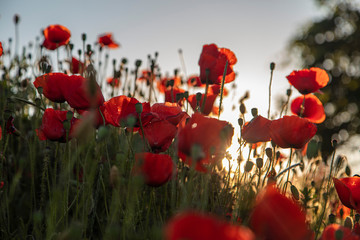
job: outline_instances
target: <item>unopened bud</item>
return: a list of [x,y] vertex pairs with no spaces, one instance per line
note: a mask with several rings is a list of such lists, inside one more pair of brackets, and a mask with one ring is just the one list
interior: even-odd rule
[[254,117],[258,116],[258,109],[256,108],[252,108],[251,111],[252,116]]
[[273,151],[272,148],[266,148],[265,151],[266,155],[269,159],[273,159],[272,158]]
[[81,37],[82,39],[82,41],[86,41],[87,36],[86,33],[82,33]]
[[256,161],[256,165],[260,170],[263,166],[263,159],[261,158],[257,158]]
[[142,62],[141,60],[136,60],[135,63],[135,65],[137,68],[141,66]]
[[350,229],[354,228],[353,227],[353,223],[352,218],[351,219],[348,215],[348,218],[347,216],[344,222],[344,227],[346,227]]
[[287,89],[286,95],[289,97],[290,95],[291,97],[292,91],[291,89]]
[[245,114],[246,110],[246,108],[244,104],[242,103],[241,102],[239,109],[241,114]]
[[121,60],[122,64],[127,64],[127,60],[128,61],[126,58],[122,58]]
[[136,111],[138,114],[142,113],[143,109],[143,107],[141,103],[136,103],[135,105]]
[[276,63],[272,62],[270,64],[270,69],[272,72],[275,68],[275,64]]
[[250,172],[252,170],[254,163],[250,161],[247,161],[245,164],[244,170],[246,171],[244,172]]
[[16,26],[18,24],[20,20],[20,16],[17,14],[15,14],[14,17],[14,19],[13,19]]
[[299,192],[297,188],[293,185],[291,185],[291,192],[295,200],[299,200]]

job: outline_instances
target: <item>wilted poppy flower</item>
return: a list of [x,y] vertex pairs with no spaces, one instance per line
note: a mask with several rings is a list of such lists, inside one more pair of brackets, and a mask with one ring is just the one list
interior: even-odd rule
[[1,41],[0,43],[0,56],[4,55],[3,54],[3,49]]
[[[294,114],[307,119],[312,122],[317,124],[321,123],[325,120],[326,116],[325,115],[324,108],[321,102],[316,96],[312,94],[308,94],[308,95],[298,97],[292,101],[291,106],[291,112]],[[304,98],[305,96],[304,110],[303,108],[302,116],[300,116],[302,110],[301,109],[303,104]]]
[[[42,120],[42,124],[39,129],[36,130],[38,136],[40,140],[44,140],[48,139],[49,140],[62,142],[66,142],[66,131],[67,131],[64,127],[64,123],[67,119],[67,115],[68,111],[55,110],[51,108],[47,108],[44,113],[43,116]],[[70,126],[68,138],[69,140],[72,138],[72,134],[74,129],[74,125],[79,120],[73,117],[70,121]]]
[[6,130],[7,134],[10,134],[19,135],[20,133],[17,129],[14,124],[14,120],[15,120],[13,116],[10,116],[7,121],[6,124]]
[[69,41],[71,36],[70,30],[65,27],[61,25],[49,25],[43,32],[45,39],[43,43],[44,47],[50,50],[54,50],[60,46],[66,45]]
[[[122,121],[126,121],[130,117],[134,117],[136,120],[135,126],[139,126],[138,114],[135,106],[139,102],[137,99],[128,97],[123,95],[114,97],[104,103],[104,106],[101,107],[106,123],[120,128]],[[143,109],[142,114],[141,112],[142,124],[144,125],[153,118],[150,113],[149,115],[150,109],[150,103],[142,103]]]
[[177,94],[181,94],[185,92],[186,91],[180,88],[175,87],[173,88],[167,88],[165,91],[165,102],[169,102],[173,103],[177,102],[181,107],[182,105],[183,100],[182,102],[182,100],[176,101],[176,96]]
[[62,89],[64,97],[70,106],[78,110],[85,110],[91,108],[96,108],[100,106],[104,103],[104,98],[100,88],[96,81],[86,79],[79,75],[73,75],[69,77],[68,82],[66,88]]
[[120,86],[120,82],[119,78],[115,78],[112,77],[108,78],[107,78],[106,82],[108,82],[106,83],[112,87],[117,88]]
[[275,142],[276,144],[282,148],[293,148],[300,149],[316,134],[317,130],[316,126],[312,123],[306,119],[295,116],[283,116],[285,117],[275,120],[271,121],[270,128],[270,134],[271,140]]
[[319,68],[313,67],[314,68],[300,70],[298,71],[293,71],[289,76],[288,74],[287,78],[290,84],[294,86],[300,93],[304,95],[315,92],[324,87],[328,84],[329,80],[329,77],[325,70]]
[[149,186],[157,187],[162,185],[169,181],[174,174],[175,166],[170,156],[165,154],[157,154],[151,153],[145,152],[147,153],[139,153],[135,154],[135,164],[133,170],[134,174],[140,174],[144,176],[145,182]]
[[82,75],[85,70],[85,64],[77,59],[73,57],[72,56],[71,64],[71,68],[70,70],[72,74],[78,74]]
[[251,143],[265,142],[270,141],[270,128],[271,120],[270,120],[259,115],[255,117],[250,121],[251,122],[246,123],[242,129],[241,134],[242,137],[246,142]]
[[321,234],[320,240],[335,240],[340,239],[336,237],[336,232],[341,231],[342,233],[342,240],[360,240],[360,237],[355,234],[352,233],[351,229],[348,228],[340,225],[338,224],[331,224],[327,226],[326,227],[323,231],[322,236]]
[[195,161],[197,170],[202,171],[206,171],[204,165],[214,163],[222,158],[224,152],[231,144],[232,137],[235,129],[227,122],[212,118],[206,117],[199,113],[195,113],[188,121],[186,125],[179,128],[178,139],[178,153],[182,160],[192,166],[192,161]]
[[294,240],[313,239],[312,233],[309,229],[306,223],[306,218],[305,214],[295,202],[282,194],[273,186],[268,186],[258,200],[250,217],[250,226],[251,228],[259,239],[276,240],[286,240],[290,239]]
[[[214,103],[218,95],[219,94],[216,94],[208,93],[205,101],[205,105],[203,109],[204,94],[203,93],[199,104],[199,109],[204,111],[201,112],[205,115],[209,115],[212,112]],[[188,96],[188,101],[194,111],[197,111],[197,103],[196,94],[195,94]]]
[[[219,48],[214,44],[210,44],[208,45],[204,45],[202,51],[201,55],[198,63],[200,67],[200,78],[202,83],[206,83],[206,78],[208,78],[208,84],[221,84],[226,63],[228,60],[228,65],[226,70],[225,83],[231,82],[235,80],[235,73],[233,70],[233,66],[237,61],[235,54],[231,50],[224,48]],[[208,77],[206,72],[206,71],[209,71]]]
[[193,211],[188,211],[179,214],[169,220],[164,230],[165,240],[206,240],[255,240],[255,236],[251,230],[243,226],[236,226],[229,223],[212,215]]
[[99,36],[98,40],[98,44],[99,43],[101,47],[105,47],[103,46],[110,48],[118,48],[119,46],[119,44],[115,42],[114,41],[112,38],[112,34],[110,33],[109,33]]
[[198,75],[194,75],[189,77],[188,76],[187,84],[190,86],[199,87],[203,87],[206,85],[202,83],[200,77]]
[[36,78],[34,82],[34,86],[38,89],[40,86],[42,89],[42,93],[43,93],[45,97],[54,102],[61,103],[65,101],[66,100],[63,93],[68,88],[69,76],[63,73],[49,73],[40,76]]
[[347,178],[340,178],[342,179],[333,178],[334,185],[340,200],[344,206],[353,209],[357,211],[360,211],[360,177],[349,177]]

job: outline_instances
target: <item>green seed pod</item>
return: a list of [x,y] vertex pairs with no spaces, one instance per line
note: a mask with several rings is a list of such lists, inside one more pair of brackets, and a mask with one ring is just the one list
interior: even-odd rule
[[291,191],[294,198],[294,199],[299,200],[299,192],[297,188],[293,185],[291,185]]
[[143,107],[141,103],[137,103],[135,104],[136,112],[140,114],[141,112],[142,114],[143,108]]
[[257,158],[256,161],[256,165],[260,170],[263,166],[263,159],[261,158]]
[[330,214],[328,218],[329,218],[329,223],[331,224],[335,223],[336,219],[336,216],[334,214]]
[[251,113],[253,117],[257,117],[258,115],[258,109],[256,108],[252,108],[251,111]]
[[244,168],[245,172],[250,172],[252,169],[254,165],[254,163],[250,161],[247,161]]
[[347,216],[344,222],[344,226],[350,229],[354,228],[353,227],[353,222],[352,217],[351,219],[348,215],[348,218]]
[[270,65],[270,69],[272,72],[275,68],[275,65],[277,65],[273,62],[271,62]]

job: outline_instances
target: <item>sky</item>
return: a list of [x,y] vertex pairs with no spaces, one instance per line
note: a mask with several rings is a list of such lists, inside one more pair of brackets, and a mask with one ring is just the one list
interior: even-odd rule
[[[30,41],[35,42],[36,36],[40,36],[41,30],[52,24],[60,24],[66,26],[72,33],[71,42],[75,44],[75,50],[82,48],[81,33],[87,33],[87,43],[94,43],[99,35],[111,31],[115,40],[121,44],[121,48],[110,51],[110,58],[119,60],[125,56],[129,61],[129,67],[134,66],[135,59],[142,59],[145,63],[148,54],[159,53],[158,62],[162,72],[172,74],[175,68],[182,68],[177,50],[182,49],[188,75],[199,73],[198,61],[203,45],[213,43],[233,51],[238,59],[237,64],[233,67],[238,76],[235,81],[237,85],[235,101],[247,91],[250,91],[250,98],[246,103],[248,111],[252,108],[257,107],[260,115],[267,116],[268,102],[268,89],[270,74],[269,66],[271,62],[276,62],[272,88],[272,108],[274,112],[276,99],[280,96],[284,96],[289,85],[286,76],[294,70],[302,68],[297,64],[296,59],[292,59],[286,50],[290,40],[299,33],[309,24],[324,16],[325,12],[316,5],[314,0],[229,0],[222,1],[214,0],[184,0],[180,1],[160,0],[133,0],[129,1],[121,0],[71,0],[58,1],[30,0],[0,0],[0,40],[5,46],[10,37],[14,38],[15,32],[13,20],[14,14],[19,14],[20,18],[19,32],[20,36],[20,46],[27,45]],[[232,122],[236,128],[238,116],[238,109],[231,113],[232,98],[224,102],[225,110],[221,118]]]

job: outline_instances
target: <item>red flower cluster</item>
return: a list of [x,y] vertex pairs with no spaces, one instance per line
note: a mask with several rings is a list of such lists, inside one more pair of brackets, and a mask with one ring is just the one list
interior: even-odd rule
[[43,44],[44,47],[50,50],[54,50],[59,47],[65,45],[69,42],[71,35],[70,30],[65,27],[61,25],[49,25],[43,32],[45,38]]
[[133,170],[133,174],[138,174],[144,176],[145,183],[150,186],[154,187],[158,187],[164,184],[170,180],[174,174],[175,166],[170,156],[165,154],[157,154],[151,153],[145,152],[147,153],[139,153],[135,154],[135,164]]
[[214,44],[210,44],[208,45],[204,45],[201,53],[200,58],[198,63],[200,67],[200,78],[202,83],[206,83],[207,78],[209,84],[221,84],[226,64],[228,61],[228,65],[226,70],[225,83],[231,82],[235,80],[235,73],[233,70],[233,66],[237,61],[235,54],[231,50],[224,48],[219,48]]
[[257,116],[250,122],[245,125],[242,130],[242,135],[243,139],[250,143],[265,142],[271,140],[279,146],[283,148],[301,148],[316,134],[317,130],[316,126],[312,123],[306,119],[295,116],[285,116],[282,118],[275,120],[269,120],[261,116]]
[[265,190],[262,196],[258,200],[250,218],[250,224],[251,228],[259,239],[278,240],[286,240],[290,239],[294,240],[313,239],[313,235],[306,223],[306,218],[305,214],[295,202],[282,194],[273,186],[268,186]]
[[114,49],[119,47],[119,44],[115,42],[112,38],[112,34],[110,33],[106,33],[106,34],[99,36],[98,40],[98,44],[99,43],[101,47],[106,47]]
[[180,240],[184,239],[191,240],[199,240],[203,239],[210,240],[255,240],[255,236],[251,230],[245,227],[232,225],[214,216],[207,214],[197,212],[193,211],[188,211],[179,214],[172,218],[168,223],[165,228],[164,234],[166,240]]
[[329,81],[329,77],[325,70],[318,68],[312,67],[314,68],[299,70],[301,71],[293,71],[289,76],[288,74],[287,78],[290,84],[294,86],[300,93],[304,95],[315,92],[322,88],[326,86]]
[[36,78],[34,85],[37,88],[41,87],[45,96],[52,101],[61,103],[62,102],[67,101],[70,106],[78,110],[83,110],[95,107],[101,106],[104,102],[104,98],[101,91],[99,86],[97,83],[84,78],[82,76],[76,75],[69,76],[65,74],[61,73],[48,73]]
[[209,164],[214,163],[222,158],[222,154],[231,143],[232,138],[234,131],[234,129],[228,122],[206,117],[199,113],[194,113],[187,123],[187,124],[179,129],[178,138],[178,154],[182,160],[190,165],[195,161],[196,169],[200,171],[206,171],[205,166]]

